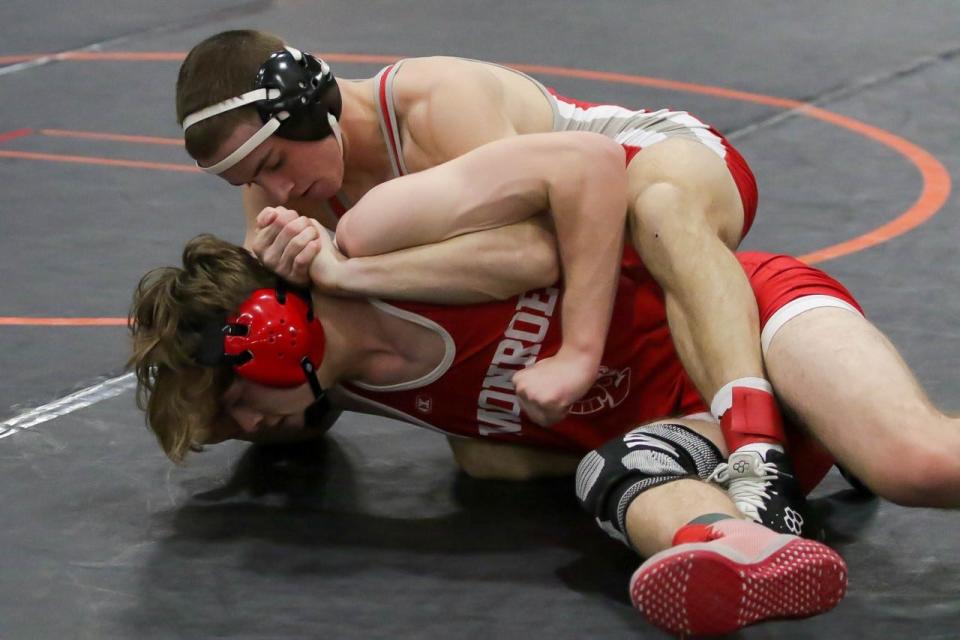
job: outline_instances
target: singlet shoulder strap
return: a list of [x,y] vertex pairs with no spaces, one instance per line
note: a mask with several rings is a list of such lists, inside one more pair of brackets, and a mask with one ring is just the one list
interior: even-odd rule
[[403,159],[401,139],[394,105],[393,88],[396,75],[405,60],[401,60],[379,71],[376,82],[377,94],[378,113],[381,130],[387,147],[392,169],[396,177],[408,174]]
[[328,199],[326,203],[328,207],[338,220],[352,207],[352,205],[346,195],[341,192],[337,192],[336,194]]

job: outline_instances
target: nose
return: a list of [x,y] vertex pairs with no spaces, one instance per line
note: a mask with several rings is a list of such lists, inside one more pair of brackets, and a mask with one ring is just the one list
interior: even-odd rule
[[230,408],[230,415],[245,433],[256,433],[263,425],[265,416],[261,413],[246,407],[238,406]]
[[266,191],[271,200],[279,204],[288,204],[294,185],[293,181],[285,178],[282,175],[269,175],[261,176],[258,182],[260,187]]

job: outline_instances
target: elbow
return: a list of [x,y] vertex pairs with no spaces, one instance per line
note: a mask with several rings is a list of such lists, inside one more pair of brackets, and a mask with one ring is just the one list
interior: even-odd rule
[[571,149],[577,156],[581,166],[593,174],[600,173],[618,176],[622,173],[624,182],[626,182],[626,158],[625,151],[622,145],[613,139],[601,134],[590,132],[575,132],[571,135],[576,136]]
[[559,257],[556,248],[551,244],[537,243],[531,245],[530,250],[526,252],[524,259],[529,265],[531,279],[537,289],[552,286],[560,280],[561,272]]
[[334,237],[334,242],[341,253],[347,258],[362,257],[371,254],[363,252],[365,248],[361,238],[355,230],[356,225],[353,223],[349,212],[338,221]]
[[[499,251],[484,252],[488,260],[493,261],[486,268],[489,273],[494,274],[489,279],[496,282],[496,286],[484,290],[485,294],[491,299],[503,301],[527,291],[548,287],[557,283],[561,276],[560,260],[555,236],[547,221],[542,215],[532,220],[512,226],[510,230],[516,234],[510,238],[511,242],[509,249],[500,246]],[[513,265],[508,273],[504,273],[502,265]]]

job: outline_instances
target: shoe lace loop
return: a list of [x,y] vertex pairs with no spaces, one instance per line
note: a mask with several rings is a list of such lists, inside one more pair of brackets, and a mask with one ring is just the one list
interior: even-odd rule
[[778,478],[779,472],[776,463],[757,463],[752,465],[753,476],[743,476],[731,479],[730,467],[729,463],[720,463],[707,480],[722,486],[726,486],[728,494],[734,503],[741,507],[748,505],[752,506],[754,510],[766,509],[766,502],[770,497],[768,490],[772,482]]

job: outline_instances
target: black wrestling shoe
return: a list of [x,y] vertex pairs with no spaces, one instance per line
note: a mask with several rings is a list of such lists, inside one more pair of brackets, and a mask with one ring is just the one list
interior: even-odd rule
[[757,447],[766,451],[762,454],[752,449],[754,445],[748,445],[730,455],[728,462],[719,464],[710,479],[726,488],[728,494],[740,511],[749,518],[779,533],[791,534],[814,539],[822,539],[822,532],[809,513],[807,502],[797,483],[791,463],[785,454],[776,447]]

